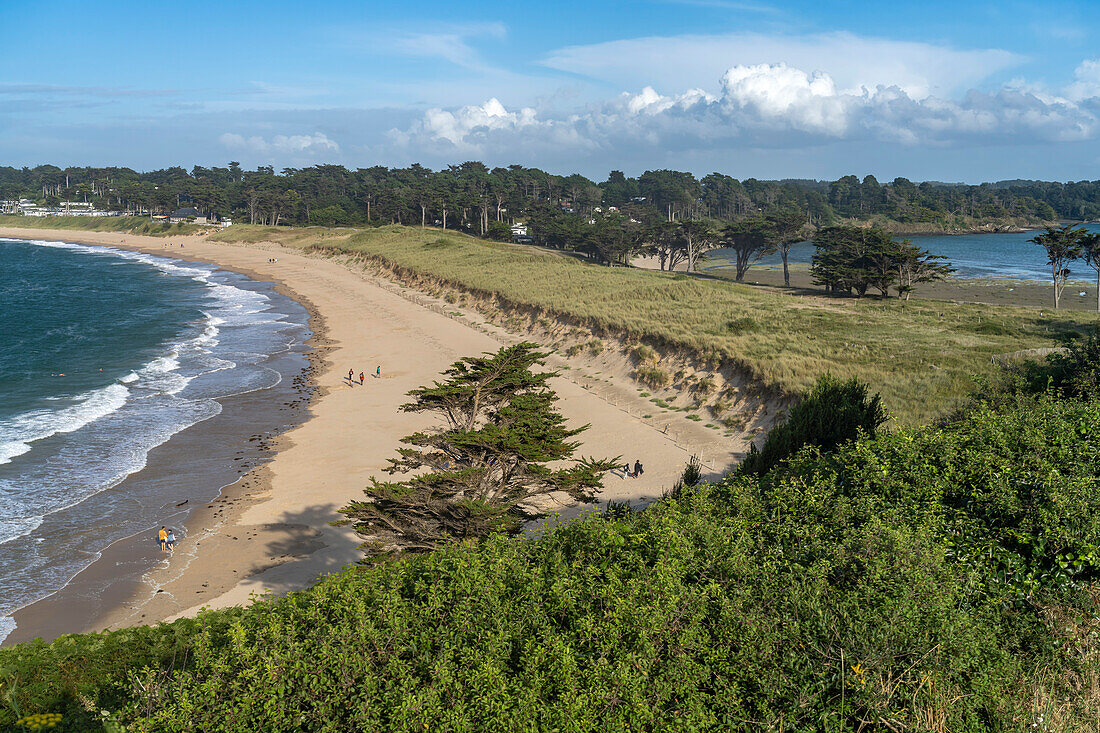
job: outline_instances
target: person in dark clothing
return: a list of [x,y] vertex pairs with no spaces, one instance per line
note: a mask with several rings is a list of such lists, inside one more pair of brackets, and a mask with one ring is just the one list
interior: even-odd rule
[[639,476],[644,472],[643,467],[639,460],[635,460],[633,476],[635,478]]

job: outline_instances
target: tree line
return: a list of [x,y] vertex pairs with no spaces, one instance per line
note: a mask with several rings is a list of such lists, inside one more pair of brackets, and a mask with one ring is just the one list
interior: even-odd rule
[[269,165],[246,171],[235,161],[224,167],[173,167],[145,172],[119,167],[0,167],[0,200],[28,198],[47,205],[66,200],[90,201],[103,208],[138,214],[165,213],[185,205],[252,223],[310,225],[433,224],[484,236],[503,236],[502,225],[535,217],[555,220],[556,231],[534,236],[557,237],[579,236],[573,230],[597,215],[613,214],[635,222],[713,219],[727,223],[779,208],[797,209],[808,224],[819,227],[856,219],[915,226],[953,226],[961,222],[1008,220],[1039,223],[1065,219],[1087,220],[1100,218],[1100,181],[1069,182],[1009,181],[976,185],[912,182],[902,177],[882,184],[873,176],[845,176],[835,181],[738,179],[716,172],[700,178],[679,170],[650,170],[634,178],[614,170],[600,183],[578,174],[560,175],[521,165],[491,168],[474,160],[435,171],[417,164],[404,168],[373,167],[351,170],[336,164],[276,170]]

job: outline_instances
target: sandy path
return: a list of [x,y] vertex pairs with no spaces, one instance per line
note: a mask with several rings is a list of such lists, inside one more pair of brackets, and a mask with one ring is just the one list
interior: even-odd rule
[[[227,491],[217,511],[197,512],[175,555],[147,574],[139,594],[95,627],[117,626],[193,614],[202,606],[215,608],[246,603],[251,594],[282,593],[308,585],[323,573],[334,572],[359,558],[358,537],[348,529],[329,526],[339,507],[357,496],[393,455],[400,437],[431,423],[428,417],[398,412],[409,390],[432,381],[457,358],[494,350],[513,337],[462,321],[413,302],[400,288],[332,260],[310,257],[273,245],[233,245],[206,241],[202,237],[173,238],[167,250],[163,239],[103,233],[0,229],[0,235],[32,239],[59,239],[132,248],[155,254],[203,261],[277,283],[311,309],[313,327],[319,334],[325,364],[313,375],[320,389],[311,406],[312,417],[279,439],[274,460]],[[733,457],[709,432],[689,422],[671,431],[636,417],[623,408],[630,392],[622,386],[604,399],[589,385],[558,377],[552,385],[561,398],[558,406],[572,425],[590,423],[580,454],[640,458],[647,469],[638,480],[608,476],[603,498],[643,500],[656,497],[676,480],[689,456],[703,448],[712,469],[722,470]],[[348,371],[373,373],[381,365],[381,378],[367,377],[365,386],[347,384]]]

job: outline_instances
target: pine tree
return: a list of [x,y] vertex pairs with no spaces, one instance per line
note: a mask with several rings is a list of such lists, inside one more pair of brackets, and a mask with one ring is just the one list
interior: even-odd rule
[[401,482],[381,482],[375,479],[364,492],[368,499],[354,502],[340,510],[368,542],[363,545],[371,554],[430,550],[451,539],[478,539],[494,532],[517,533],[526,521],[542,515],[535,503],[557,493],[579,502],[593,502],[604,473],[617,465],[609,459],[571,459],[579,443],[572,440],[589,426],[568,429],[553,404],[558,398],[546,383],[556,373],[531,371],[546,358],[532,343],[521,343],[484,356],[462,358],[444,373],[446,379],[408,393],[414,400],[402,406],[403,412],[434,413],[445,419],[444,426],[406,436],[386,472],[392,475],[428,469]]

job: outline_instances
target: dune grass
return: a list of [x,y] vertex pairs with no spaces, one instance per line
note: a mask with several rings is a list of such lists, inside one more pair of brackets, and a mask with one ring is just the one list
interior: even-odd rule
[[797,296],[737,284],[676,274],[592,265],[554,252],[479,240],[456,233],[393,226],[367,230],[282,229],[236,226],[212,236],[223,241],[276,241],[286,245],[331,253],[379,257],[413,271],[441,278],[462,287],[496,293],[514,303],[544,308],[582,320],[593,326],[622,329],[660,344],[675,345],[730,360],[773,389],[794,394],[805,392],[823,372],[842,378],[857,377],[882,394],[884,403],[899,424],[920,424],[940,415],[973,386],[972,376],[992,373],[991,357],[1024,349],[1055,345],[1058,335],[1086,330],[1098,322],[1097,316],[1081,313],[1042,314],[1034,309],[983,305],[960,305],[927,299],[910,301]]
[[0,215],[0,227],[117,232],[150,236],[178,236],[192,234],[209,228],[201,225],[181,223],[154,222],[145,217],[95,217],[73,216],[37,217],[10,215]]

